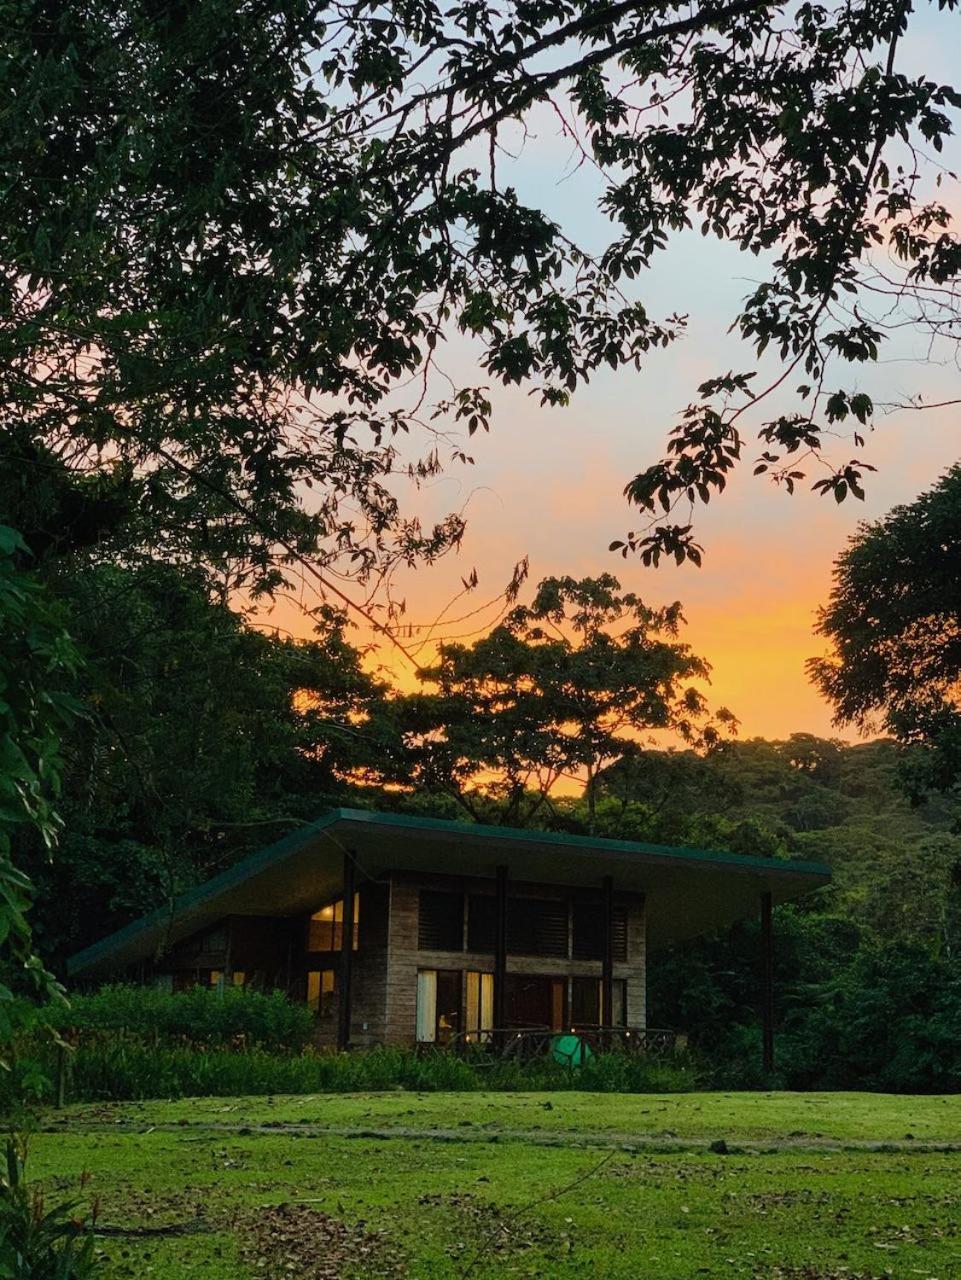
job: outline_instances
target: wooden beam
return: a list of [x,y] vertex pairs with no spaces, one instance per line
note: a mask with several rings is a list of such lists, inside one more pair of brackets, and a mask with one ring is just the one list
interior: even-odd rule
[[343,866],[343,911],[339,974],[337,1048],[344,1051],[349,1048],[351,1035],[353,943],[355,890],[355,861],[351,851],[345,851]]
[[495,1029],[503,1029],[506,1021],[507,923],[507,899],[508,867],[500,864],[496,869],[495,898],[495,937],[493,995],[493,1017]]
[[603,941],[600,1020],[603,1027],[607,1028],[613,1026],[613,972],[614,950],[614,903],[613,880],[612,876],[605,876],[602,881],[603,895]]
[[775,1066],[774,1039],[774,959],[773,936],[773,903],[771,891],[763,891],[761,895],[761,1010],[762,1032],[762,1066],[765,1073],[773,1073]]

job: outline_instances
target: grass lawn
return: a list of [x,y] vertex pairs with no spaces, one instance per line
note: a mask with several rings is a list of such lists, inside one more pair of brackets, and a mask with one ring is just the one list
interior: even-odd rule
[[90,1174],[81,1195],[98,1201],[109,1276],[181,1278],[310,1277],[556,1277],[691,1280],[700,1276],[769,1280],[956,1279],[961,1269],[961,1099],[850,1094],[692,1094],[668,1096],[565,1094],[412,1094],[396,1093],[78,1106],[46,1117],[44,1129],[31,1140],[30,1173],[63,1190]]

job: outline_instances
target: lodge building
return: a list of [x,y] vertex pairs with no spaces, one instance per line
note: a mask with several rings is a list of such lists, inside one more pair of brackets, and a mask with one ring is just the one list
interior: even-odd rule
[[621,1028],[625,1034],[647,1028],[646,977],[648,960],[670,944],[760,914],[759,1001],[764,1017],[766,1059],[773,1053],[772,908],[827,882],[831,873],[820,864],[456,822],[363,810],[338,809],[71,958],[67,975],[84,984],[123,976],[179,989],[199,983],[282,989],[316,1010],[318,1042],[345,1048],[381,1044],[445,1044],[482,1040],[507,1028]]

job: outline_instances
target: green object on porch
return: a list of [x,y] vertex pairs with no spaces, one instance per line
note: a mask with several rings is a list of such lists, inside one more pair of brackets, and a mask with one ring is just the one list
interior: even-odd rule
[[581,1066],[592,1056],[589,1045],[579,1036],[572,1034],[563,1034],[555,1037],[551,1043],[551,1054],[554,1060],[560,1064],[568,1067]]

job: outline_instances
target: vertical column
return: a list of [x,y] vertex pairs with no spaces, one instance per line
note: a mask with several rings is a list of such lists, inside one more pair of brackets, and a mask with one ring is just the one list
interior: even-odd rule
[[496,916],[495,921],[495,939],[493,993],[493,1019],[495,1028],[502,1031],[506,1022],[506,979],[507,957],[507,893],[508,867],[501,865],[496,868],[495,903]]
[[343,1051],[349,1047],[351,1035],[351,988],[353,957],[354,906],[355,896],[355,863],[351,852],[345,851],[343,867],[343,889],[342,936],[340,956],[338,1005],[337,1048]]
[[[605,876],[602,883],[603,901],[603,943],[600,1020],[603,1028],[610,1028],[613,1023],[613,984],[614,924],[613,877]],[[607,1037],[602,1034],[602,1044]]]
[[762,1032],[762,1064],[765,1072],[773,1072],[775,1063],[774,1052],[774,974],[772,902],[772,895],[770,891],[763,891],[761,895],[760,907],[761,911],[761,1010]]

